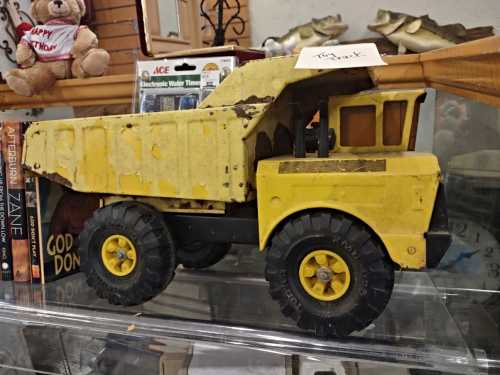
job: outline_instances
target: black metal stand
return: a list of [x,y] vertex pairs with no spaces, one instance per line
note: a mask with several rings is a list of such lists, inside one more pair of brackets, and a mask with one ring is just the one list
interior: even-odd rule
[[0,21],[5,22],[4,30],[8,37],[8,39],[4,39],[0,41],[0,49],[4,51],[5,56],[11,63],[16,63],[15,56],[15,48],[19,40],[16,34],[16,26],[10,16],[9,12],[7,8],[7,2],[11,1],[10,2],[17,10],[22,19],[25,20],[35,26],[35,21],[25,12],[20,9],[19,2],[11,0],[0,0]]
[[[201,15],[208,21],[210,26],[214,31],[215,35],[211,46],[220,46],[224,45],[226,41],[225,36],[227,30],[230,25],[236,21],[241,21],[239,29],[233,25],[232,28],[236,35],[242,35],[245,30],[246,23],[240,15],[241,11],[241,5],[239,0],[230,0],[236,5],[235,10],[226,23],[224,23],[224,8],[231,9],[228,0],[217,0],[211,10],[217,10],[217,22],[215,23],[207,12],[205,6],[206,0],[202,0],[200,6]],[[236,39],[231,39],[228,41],[233,41],[238,44]],[[203,25],[202,30],[206,27]]]

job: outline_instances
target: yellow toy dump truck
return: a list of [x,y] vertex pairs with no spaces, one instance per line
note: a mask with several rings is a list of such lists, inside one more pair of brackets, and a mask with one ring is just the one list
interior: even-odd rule
[[[374,85],[367,69],[325,70],[295,70],[296,56],[252,61],[235,71],[195,110],[40,122],[31,124],[25,135],[24,164],[33,172],[80,192],[102,194],[102,205],[87,222],[79,240],[82,270],[98,295],[114,304],[129,305],[139,304],[158,295],[172,280],[177,263],[192,268],[202,268],[216,263],[228,252],[231,243],[257,244],[267,255],[266,275],[272,298],[279,302],[283,314],[295,320],[299,326],[322,336],[345,335],[368,326],[384,309],[390,298],[396,269],[420,269],[436,265],[449,245],[446,210],[437,159],[434,155],[414,153],[419,105],[424,97],[424,90],[372,91]],[[319,111],[319,122],[311,124],[311,118]]]

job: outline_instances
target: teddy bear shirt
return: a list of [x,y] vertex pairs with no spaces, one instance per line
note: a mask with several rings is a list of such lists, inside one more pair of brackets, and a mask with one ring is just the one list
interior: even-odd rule
[[51,61],[67,60],[71,58],[71,51],[81,26],[54,20],[42,25],[35,26],[30,30],[25,32],[25,33],[21,40],[22,43],[31,47],[37,55],[38,60],[46,62]]

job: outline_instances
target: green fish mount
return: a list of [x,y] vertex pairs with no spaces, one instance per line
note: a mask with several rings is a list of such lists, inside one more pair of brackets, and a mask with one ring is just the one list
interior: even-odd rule
[[379,33],[389,40],[392,43],[398,47],[398,53],[402,54],[408,51],[418,53],[424,52],[435,49],[450,47],[462,43],[494,35],[493,26],[482,26],[468,29],[459,23],[440,25],[434,20],[427,15],[416,17],[403,13],[393,12],[389,10],[379,9],[374,23],[367,26],[369,30]]

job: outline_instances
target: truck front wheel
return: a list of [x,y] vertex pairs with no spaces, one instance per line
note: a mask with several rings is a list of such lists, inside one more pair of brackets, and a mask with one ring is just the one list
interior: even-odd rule
[[135,305],[146,301],[158,295],[167,285],[173,277],[176,264],[174,242],[161,214],[151,207],[140,203],[132,202],[120,202],[96,210],[92,218],[87,221],[79,239],[81,262],[81,270],[87,275],[87,283],[95,290],[99,297],[108,299],[110,303],[121,305]]
[[316,212],[301,215],[286,222],[274,236],[266,258],[266,278],[269,282],[271,298],[279,301],[282,313],[295,320],[300,328],[314,331],[316,335],[324,337],[335,336],[344,336],[366,327],[381,314],[389,300],[393,289],[394,277],[393,265],[375,237],[363,225],[344,215],[327,212]]

